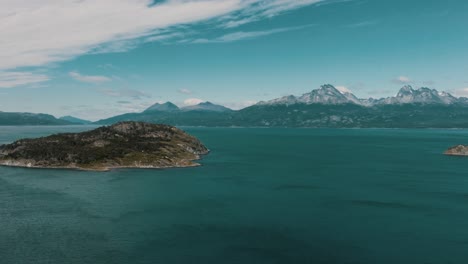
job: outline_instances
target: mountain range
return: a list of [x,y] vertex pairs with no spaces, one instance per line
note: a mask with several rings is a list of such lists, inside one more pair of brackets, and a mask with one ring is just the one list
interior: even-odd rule
[[[430,127],[451,128],[468,128],[468,98],[454,96],[449,93],[423,87],[415,89],[410,86],[403,86],[395,96],[377,99],[372,98],[362,99],[357,97],[349,91],[337,88],[328,84],[299,96],[290,95],[267,101],[263,101],[249,107],[236,111],[223,106],[208,102],[186,107],[179,107],[171,102],[157,103],[138,113],[128,113],[97,121],[92,124],[105,125],[112,124],[123,121],[141,121],[182,126],[210,126],[229,127],[233,126],[256,127],[324,127],[347,128],[371,127],[394,128],[426,128]],[[30,118],[35,117],[40,120],[32,123],[30,119],[28,124],[45,124],[48,120],[50,125],[77,124],[87,124],[87,121],[68,116],[57,119],[49,115],[21,113]],[[0,125],[9,124],[20,124],[22,120],[29,120],[23,117],[16,117],[15,122],[5,122],[4,116],[9,113],[0,112]]]
[[468,98],[463,97],[457,98],[446,92],[440,92],[434,89],[423,87],[414,90],[410,85],[403,86],[396,95],[397,96],[377,99],[370,98],[366,99],[358,99],[355,95],[348,91],[341,91],[333,86],[328,84],[318,89],[313,90],[309,93],[304,94],[301,96],[290,95],[264,102],[260,102],[256,105],[289,105],[301,103],[306,104],[354,104],[369,107],[383,105],[419,104],[442,104],[446,105],[455,104],[468,104]]

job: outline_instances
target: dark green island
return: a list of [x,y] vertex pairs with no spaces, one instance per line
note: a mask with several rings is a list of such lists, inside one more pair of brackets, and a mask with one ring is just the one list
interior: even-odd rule
[[80,133],[63,133],[35,139],[22,139],[10,144],[0,146],[0,165],[33,168],[53,168],[104,171],[116,168],[157,168],[188,167],[200,165],[194,161],[200,159],[200,155],[208,154],[209,150],[196,138],[173,126],[140,122],[121,122],[110,126],[104,126],[93,130]]

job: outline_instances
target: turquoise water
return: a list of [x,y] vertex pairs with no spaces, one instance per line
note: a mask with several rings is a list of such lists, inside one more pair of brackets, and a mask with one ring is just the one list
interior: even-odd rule
[[[163,263],[269,263],[442,263],[468,263],[468,158],[448,157],[440,154],[449,146],[468,142],[468,130],[395,130],[363,129],[355,130],[309,129],[185,128],[201,139],[213,152],[202,160],[203,167],[165,170],[119,170],[103,173],[56,170],[36,170],[0,167],[0,263]],[[18,138],[45,135],[53,132],[80,131],[91,127],[1,127],[0,143],[6,143]]]

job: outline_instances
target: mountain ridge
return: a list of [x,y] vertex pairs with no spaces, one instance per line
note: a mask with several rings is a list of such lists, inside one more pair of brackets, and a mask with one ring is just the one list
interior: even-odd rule
[[92,121],[81,119],[73,116],[67,115],[68,116],[63,116],[57,119],[67,121],[76,124],[81,125],[85,125],[92,124]]
[[452,104],[456,103],[467,104],[468,98],[462,97],[456,97],[447,92],[440,92],[435,89],[431,89],[426,87],[421,87],[415,90],[411,85],[406,85],[401,88],[395,96],[377,99],[369,98],[359,98],[350,92],[341,91],[332,85],[326,84],[321,86],[321,88],[313,90],[300,96],[289,95],[267,101],[262,101],[256,104],[259,105],[269,105],[282,104],[289,105],[297,103],[312,104],[344,104],[351,103],[368,107],[377,105],[388,104],[409,104],[413,103],[428,104]]
[[4,112],[0,111],[0,125],[6,126],[11,125],[11,126],[22,125],[76,125],[76,123],[68,122],[70,121],[58,119],[51,115],[42,113],[15,112]]

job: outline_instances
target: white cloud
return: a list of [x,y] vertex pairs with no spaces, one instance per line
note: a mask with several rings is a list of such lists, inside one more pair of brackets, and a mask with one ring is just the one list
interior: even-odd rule
[[184,23],[192,23],[222,15],[246,6],[243,0],[235,0],[214,1],[210,0],[172,0],[150,7],[151,0],[84,0],[80,1],[68,0],[59,1],[55,0],[32,1],[22,0],[1,0],[0,5],[0,30],[2,34],[0,45],[0,69],[9,69],[27,66],[39,66],[53,62],[62,61],[88,52],[101,44],[134,39],[144,36],[151,35],[154,30],[161,29]]
[[392,80],[393,83],[400,84],[408,84],[412,83],[412,81],[409,77],[405,76],[400,76]]
[[350,91],[347,87],[343,86],[335,86],[336,89],[342,93],[352,93],[351,90]]
[[452,92],[455,96],[462,97],[468,97],[468,87],[465,88],[454,90]]
[[193,92],[191,90],[187,89],[179,89],[178,92],[184,94],[190,94]]
[[231,109],[236,110],[242,109],[248,107],[257,103],[258,103],[258,101],[252,100],[244,100],[246,101],[232,102],[228,102],[221,104]]
[[[63,61],[87,53],[95,51],[101,52],[120,51],[134,47],[134,40],[145,36],[149,37],[166,29],[165,35],[176,25],[190,24],[230,14],[237,13],[231,18],[244,20],[248,17],[269,17],[291,9],[319,2],[319,0],[168,0],[152,6],[153,0],[61,0],[44,0],[40,1],[18,0],[1,0],[0,5],[0,30],[2,37],[0,44],[0,70],[29,66],[42,66],[50,63]],[[107,48],[99,49],[102,45]]]
[[228,28],[233,28],[238,27],[242,25],[257,21],[257,19],[255,18],[246,18],[242,19],[236,20],[231,20],[224,23],[226,24],[223,24],[223,27]]
[[134,113],[141,112],[152,104],[152,102],[142,102],[144,101],[134,102],[122,103],[124,101],[113,104],[109,103],[102,105],[72,105],[62,106],[57,116],[71,115],[76,117],[81,118],[88,120],[95,121],[126,113]]
[[49,77],[45,75],[41,74],[38,74],[31,72],[5,71],[0,71],[0,88],[12,88],[18,86],[24,85],[35,84],[42,82],[48,81]]
[[121,97],[121,98],[125,97],[132,98],[138,100],[144,98],[149,98],[152,96],[144,92],[138,90],[126,88],[122,88],[124,89],[107,89],[99,90],[102,94],[113,97]]
[[306,26],[294,27],[280,28],[264,31],[257,31],[243,32],[243,31],[232,33],[227,34],[213,39],[196,39],[190,42],[195,43],[217,43],[232,42],[247,39],[255,38],[268,35],[284,32],[302,29],[307,27],[314,26],[312,25],[308,25]]
[[[150,0],[44,0],[40,1],[20,0],[1,0],[0,5],[0,71],[15,71],[9,74],[9,82],[2,82],[3,87],[10,87],[48,80],[49,76],[18,70],[23,67],[40,67],[53,63],[65,61],[84,54],[93,53],[124,52],[136,47],[144,42],[159,41],[185,37],[186,33],[183,29],[188,25],[208,20],[222,27],[231,28],[280,14],[286,11],[328,0],[168,0],[155,4]],[[281,32],[280,30],[253,32],[238,32],[219,38],[217,42],[226,42]],[[12,78],[15,73],[18,79]]]
[[355,23],[345,25],[345,27],[350,28],[356,28],[370,26],[375,25],[379,22],[374,20],[370,20],[368,21],[363,21]]
[[222,19],[221,27],[228,28],[232,28],[240,26],[245,24],[254,22],[263,19],[272,17],[291,10],[300,8],[305,6],[314,4],[322,2],[328,2],[325,0],[245,0],[244,2],[250,4],[249,8],[240,9],[240,10],[231,15],[223,17]]
[[184,100],[183,104],[186,106],[196,105],[200,103],[204,102],[204,100],[196,98],[190,98],[185,100]]
[[111,81],[111,79],[105,76],[89,75],[83,75],[78,72],[74,71],[70,72],[69,71],[69,76],[76,80],[81,82],[92,83],[96,84],[99,83]]

